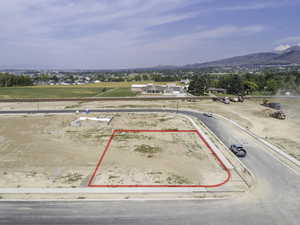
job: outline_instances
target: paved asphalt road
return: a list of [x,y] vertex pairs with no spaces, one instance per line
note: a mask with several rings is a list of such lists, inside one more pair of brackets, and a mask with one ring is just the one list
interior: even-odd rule
[[[246,158],[242,160],[253,172],[256,176],[257,180],[257,184],[253,190],[235,199],[221,200],[175,201],[117,201],[95,202],[90,201],[76,202],[0,202],[0,224],[103,224],[158,225],[162,224],[179,225],[201,224],[210,225],[300,225],[300,176],[296,174],[270,155],[264,147],[253,138],[238,129],[227,122],[220,119],[206,117],[199,113],[184,111],[177,112],[202,120],[227,146],[234,143],[239,143],[245,145],[248,150],[248,154]],[[176,112],[175,110],[133,109],[124,110],[109,110],[115,112]],[[74,112],[74,110],[67,110],[57,111],[50,112],[60,113],[67,112]],[[19,111],[19,113],[26,113],[29,111]],[[100,113],[107,110],[96,110]],[[9,113],[2,111],[0,114]],[[45,113],[50,111],[39,111]]]

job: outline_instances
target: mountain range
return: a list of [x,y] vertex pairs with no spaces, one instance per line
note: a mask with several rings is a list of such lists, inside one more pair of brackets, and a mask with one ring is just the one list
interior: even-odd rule
[[191,64],[189,65],[185,65],[184,68],[193,68],[216,67],[229,67],[263,65],[261,66],[272,65],[291,65],[295,64],[300,65],[300,45],[296,45],[280,51],[266,52],[250,54],[242,56],[238,56],[220,60],[202,63]]

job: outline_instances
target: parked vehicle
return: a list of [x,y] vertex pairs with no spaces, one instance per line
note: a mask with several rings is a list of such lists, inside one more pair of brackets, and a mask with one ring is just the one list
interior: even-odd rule
[[211,99],[214,101],[219,101],[225,104],[230,104],[230,98],[228,97],[215,97]]
[[213,114],[211,113],[203,113],[204,116],[212,118],[210,117],[213,117]]
[[247,155],[247,151],[245,150],[243,146],[239,145],[232,145],[231,144],[230,149],[237,157],[245,157]]

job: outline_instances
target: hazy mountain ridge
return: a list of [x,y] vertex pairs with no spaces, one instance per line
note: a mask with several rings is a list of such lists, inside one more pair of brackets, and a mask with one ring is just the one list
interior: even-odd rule
[[238,66],[264,65],[282,65],[299,64],[300,66],[300,46],[293,46],[283,51],[271,52],[266,52],[250,54],[242,56],[237,56],[225,59],[208,62],[204,63],[200,63],[192,64],[184,66],[186,68],[192,68],[215,67]]

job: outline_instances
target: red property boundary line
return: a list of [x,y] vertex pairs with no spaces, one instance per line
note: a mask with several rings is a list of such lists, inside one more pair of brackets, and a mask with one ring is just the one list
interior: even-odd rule
[[[162,188],[171,187],[182,187],[184,188],[191,187],[198,188],[196,187],[207,188],[213,188],[218,187],[223,185],[229,181],[231,177],[231,173],[229,170],[207,142],[203,136],[202,136],[198,130],[125,130],[119,129],[117,130],[113,130],[112,134],[109,139],[106,145],[102,154],[101,154],[96,166],[88,182],[88,187],[92,187],[105,188],[109,187],[114,188],[124,188],[129,187],[144,188],[153,188],[158,187]],[[116,133],[124,133],[122,132],[133,133],[141,133],[145,132],[152,133],[161,133],[159,132],[166,133],[195,133],[210,151],[216,159],[217,161],[225,172],[226,172],[227,176],[225,180],[219,183],[210,185],[98,185],[92,184],[96,175],[97,171],[99,170],[100,166],[104,159],[105,155],[107,152]]]

